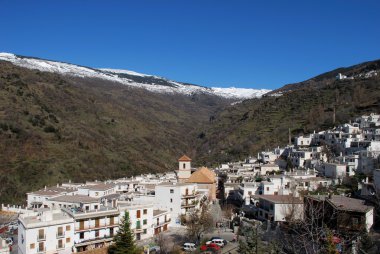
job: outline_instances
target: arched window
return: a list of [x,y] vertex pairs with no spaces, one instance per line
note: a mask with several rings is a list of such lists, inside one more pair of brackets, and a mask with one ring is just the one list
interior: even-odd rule
[[183,169],[187,168],[186,167],[186,164],[184,162],[183,164]]

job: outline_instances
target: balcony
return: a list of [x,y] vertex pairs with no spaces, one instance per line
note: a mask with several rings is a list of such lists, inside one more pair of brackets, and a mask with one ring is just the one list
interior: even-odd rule
[[38,248],[37,251],[38,254],[41,254],[46,252],[46,248],[44,247],[42,248]]
[[104,224],[94,225],[82,227],[75,227],[75,231],[78,232],[94,230],[105,228],[118,226],[120,224],[116,223],[111,223],[113,224]]
[[182,199],[193,198],[197,197],[196,196],[195,192],[194,194],[190,193],[187,194],[185,194],[181,196]]
[[155,228],[160,227],[171,222],[171,219],[168,219],[164,221],[159,223],[154,223],[153,225]]
[[62,238],[66,237],[65,236],[65,232],[58,232],[56,235],[56,237],[57,239]]
[[65,245],[64,244],[62,245],[57,245],[56,248],[58,250],[65,249]]
[[194,203],[181,203],[181,208],[195,207],[197,205]]
[[142,233],[144,230],[141,226],[139,227],[137,227],[134,229],[135,233]]
[[37,241],[45,241],[46,239],[46,234],[44,235],[38,235],[37,237]]

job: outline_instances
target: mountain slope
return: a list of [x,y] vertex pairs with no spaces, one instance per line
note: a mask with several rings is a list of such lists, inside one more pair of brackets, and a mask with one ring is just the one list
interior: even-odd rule
[[86,78],[96,78],[109,81],[116,82],[121,84],[144,89],[154,92],[170,94],[176,93],[181,94],[188,95],[204,93],[207,94],[220,96],[226,98],[239,99],[243,99],[256,97],[260,97],[271,90],[264,89],[252,89],[230,88],[210,88],[189,84],[169,80],[161,77],[134,72],[126,70],[102,69],[98,69],[86,67],[65,63],[35,58],[20,56],[8,53],[0,53],[0,60],[7,61],[21,67],[60,74],[77,77]]
[[[239,159],[252,155],[261,150],[271,149],[279,145],[285,145],[288,141],[288,132],[290,128],[292,136],[304,133],[308,133],[325,129],[347,122],[353,117],[372,112],[380,112],[380,61],[373,61],[323,74],[304,82],[288,85],[272,92],[259,99],[246,100],[241,103],[227,107],[213,118],[212,122],[208,124],[198,136],[200,137],[198,147],[199,154],[208,154],[198,159],[204,163],[229,161]],[[339,72],[355,79],[337,80],[335,77]],[[334,106],[336,111],[336,122],[333,123]]]
[[26,192],[51,184],[69,180],[80,181],[130,176],[137,173],[165,171],[175,169],[177,157],[185,152],[191,156],[195,154],[193,141],[198,131],[216,111],[231,103],[230,100],[207,93],[198,93],[191,95],[157,93],[97,78],[85,78],[39,71],[16,66],[8,62],[0,61],[0,183],[0,202],[22,201]]

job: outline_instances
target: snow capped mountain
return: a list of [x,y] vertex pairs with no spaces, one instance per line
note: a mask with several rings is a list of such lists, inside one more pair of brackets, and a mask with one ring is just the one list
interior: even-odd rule
[[167,93],[177,93],[189,95],[199,93],[207,93],[227,98],[242,99],[260,97],[264,94],[272,90],[260,89],[238,88],[233,87],[229,88],[219,88],[215,87],[211,88],[177,82],[160,77],[152,75],[143,74],[128,70],[110,69],[98,69],[80,66],[71,64],[34,58],[24,57],[9,53],[0,53],[0,60],[8,61],[16,65],[30,69],[36,69],[41,71],[50,72],[85,78],[97,78],[120,83],[126,85],[145,89],[152,92]]

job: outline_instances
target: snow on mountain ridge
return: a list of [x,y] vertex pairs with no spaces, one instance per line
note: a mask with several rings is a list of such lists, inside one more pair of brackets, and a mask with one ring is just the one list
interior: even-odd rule
[[[36,69],[43,71],[57,73],[84,78],[97,78],[117,82],[122,84],[145,89],[152,92],[167,93],[177,93],[189,95],[196,93],[208,93],[227,98],[244,99],[256,97],[260,97],[271,90],[261,89],[237,88],[233,87],[229,88],[216,88],[218,87],[209,88],[200,86],[185,84],[160,77],[152,75],[149,75],[127,70],[111,69],[98,69],[85,67],[72,64],[34,58],[23,57],[8,53],[0,53],[0,60],[9,61],[16,65],[30,69]],[[142,82],[137,82],[127,77],[123,77],[122,74],[126,74],[131,76],[135,76],[141,78],[152,78],[163,82],[157,82],[160,83],[170,84],[168,85],[164,85],[155,83],[149,84]]]

